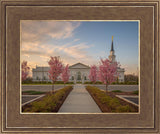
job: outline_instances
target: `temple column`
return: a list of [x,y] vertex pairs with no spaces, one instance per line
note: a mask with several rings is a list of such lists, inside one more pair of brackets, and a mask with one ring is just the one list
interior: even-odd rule
[[74,74],[74,82],[76,85],[76,78],[77,80],[76,74]]

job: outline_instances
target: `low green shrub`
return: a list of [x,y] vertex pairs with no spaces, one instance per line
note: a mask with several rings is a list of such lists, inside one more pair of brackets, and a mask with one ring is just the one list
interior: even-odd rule
[[120,93],[123,91],[119,90],[114,90],[111,92],[115,92]]
[[132,112],[133,111],[131,107],[128,105],[124,106],[121,106],[117,107],[116,111],[117,109],[117,112]]
[[113,85],[117,84],[117,82],[112,82]]
[[97,81],[94,83],[90,81],[86,81],[88,82],[84,82],[84,84],[104,84],[102,82],[98,81]]
[[96,81],[95,85],[96,84],[104,84],[100,81]]
[[86,88],[90,94],[91,94],[96,98],[98,99],[101,104],[106,104],[106,105],[110,111],[115,112],[131,112],[134,110],[128,105],[123,106],[118,99],[119,98],[113,98],[110,96],[106,94],[107,93],[103,91],[96,87],[90,86],[86,86]]
[[[23,81],[22,84],[52,84],[52,82],[48,81]],[[53,84],[64,84],[64,82],[62,81],[57,81]],[[74,84],[74,82],[68,82],[65,84]]]
[[128,82],[113,82],[112,85],[138,85],[138,82],[126,81]]
[[116,98],[112,98],[109,102],[108,106],[113,110],[116,110],[117,107],[121,105],[118,99]]
[[93,82],[89,81],[85,82],[83,83],[85,84],[93,84]]
[[74,82],[68,82],[65,84],[74,84]]
[[52,84],[52,82],[48,81],[22,81],[22,84]]
[[78,84],[82,84],[82,82],[75,82]]
[[110,96],[104,96],[106,97],[101,97],[100,99],[101,103],[109,105],[112,99]]
[[132,92],[134,93],[132,94],[134,94],[138,95],[139,93],[139,91],[137,90]]
[[59,90],[54,93],[48,93],[45,97],[44,96],[42,100],[36,101],[33,102],[28,105],[30,105],[28,109],[28,107],[23,109],[23,112],[54,112],[55,107],[59,104],[61,100],[66,93],[67,92],[72,89],[72,86],[69,86],[65,87]]
[[[56,81],[55,84],[63,84],[65,83],[62,81]],[[66,82],[65,84],[74,84],[74,82]]]

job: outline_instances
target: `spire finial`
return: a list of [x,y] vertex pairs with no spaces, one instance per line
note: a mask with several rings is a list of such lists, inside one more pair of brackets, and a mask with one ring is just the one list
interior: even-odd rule
[[112,37],[112,42],[113,40],[113,35]]

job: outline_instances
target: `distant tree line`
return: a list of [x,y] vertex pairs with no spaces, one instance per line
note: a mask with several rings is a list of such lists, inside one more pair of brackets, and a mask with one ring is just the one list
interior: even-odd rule
[[138,82],[138,76],[130,74],[124,76],[125,80],[125,82]]

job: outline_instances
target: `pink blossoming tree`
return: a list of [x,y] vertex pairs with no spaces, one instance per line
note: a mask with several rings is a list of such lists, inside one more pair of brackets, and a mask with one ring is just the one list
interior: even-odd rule
[[51,55],[49,62],[48,63],[50,67],[49,72],[48,70],[49,74],[49,77],[52,81],[53,85],[52,83],[52,92],[54,92],[54,83],[55,83],[62,72],[63,66],[61,60],[60,62],[60,57],[52,57]]
[[27,64],[27,61],[23,61],[21,65],[21,72],[22,70],[21,77],[22,81],[26,80],[26,79],[29,74],[30,68]]
[[89,77],[90,81],[92,81],[95,85],[95,83],[97,80],[97,69],[96,65],[92,65],[90,69],[90,72]]
[[69,72],[70,74],[69,69],[69,65],[67,63],[66,67],[64,67],[61,75],[61,79],[64,81],[64,85],[67,84],[65,83],[69,81],[69,75],[70,77]]
[[101,62],[99,68],[98,76],[100,81],[102,81],[106,86],[106,92],[107,94],[107,89],[108,85],[115,81],[116,81],[116,80],[118,76],[117,70],[118,64],[117,62],[111,62],[110,60],[106,59],[105,60],[101,59]]

